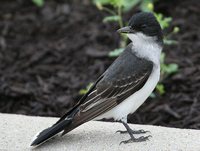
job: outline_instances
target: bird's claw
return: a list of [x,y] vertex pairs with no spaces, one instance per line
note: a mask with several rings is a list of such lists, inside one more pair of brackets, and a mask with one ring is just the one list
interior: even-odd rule
[[[139,134],[150,133],[150,131],[145,131],[141,129],[142,130],[132,130],[131,133],[134,134]],[[118,133],[119,131],[120,134],[124,134],[129,132],[127,131],[123,131],[119,130],[115,132]]]
[[149,140],[149,137],[153,137],[150,135],[145,137],[143,136],[142,136],[138,138],[130,138],[129,140],[121,141],[120,144],[121,146],[122,143],[125,144],[133,142],[143,142]]

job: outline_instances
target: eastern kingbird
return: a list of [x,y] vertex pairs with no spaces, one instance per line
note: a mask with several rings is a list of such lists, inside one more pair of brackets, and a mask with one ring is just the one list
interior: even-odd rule
[[146,141],[150,135],[145,137],[143,136],[136,138],[132,134],[138,134],[145,133],[148,131],[141,130],[135,131],[130,128],[127,123],[127,115],[135,112],[140,105],[147,99],[154,89],[159,80],[160,74],[160,56],[163,45],[163,40],[162,31],[160,25],[153,14],[141,12],[132,16],[127,27],[124,27],[118,30],[119,33],[125,33],[129,38],[132,41],[123,52],[101,76],[97,80],[85,95],[80,99],[78,103],[63,116],[52,126],[44,130],[37,135],[35,140],[32,142],[31,146],[35,146],[39,145],[62,131],[63,131],[62,136],[84,123],[93,120],[107,119],[112,118],[116,121],[122,122],[127,131],[118,131],[122,133],[128,132],[131,138],[128,140],[122,141],[122,143],[137,142]]

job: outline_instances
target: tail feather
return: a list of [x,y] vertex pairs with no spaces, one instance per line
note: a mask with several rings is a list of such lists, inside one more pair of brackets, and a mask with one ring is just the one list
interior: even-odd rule
[[36,138],[31,144],[31,146],[37,146],[43,143],[57,134],[66,128],[66,126],[70,125],[72,121],[71,119],[67,119],[65,120],[58,122],[60,123],[55,124],[51,127],[46,129],[39,133],[39,134]]

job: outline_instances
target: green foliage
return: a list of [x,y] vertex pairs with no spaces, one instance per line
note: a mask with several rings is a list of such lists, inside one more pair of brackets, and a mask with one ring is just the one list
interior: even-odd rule
[[176,73],[178,70],[178,65],[174,63],[169,63],[171,64],[163,64],[162,68],[162,72],[167,73],[169,75],[173,73]]
[[179,32],[180,30],[180,28],[176,26],[175,28],[174,26],[173,33],[175,34]]
[[154,1],[156,0],[141,0],[140,7],[141,10],[145,12],[148,12],[153,11],[154,7],[153,2]]
[[160,60],[161,66],[161,76],[167,76],[177,72],[178,70],[178,65],[174,63],[166,64],[165,64],[164,60],[165,62],[165,53],[162,53],[161,56]]
[[123,1],[125,0],[94,0],[93,2],[96,4],[104,6],[102,5],[112,5],[114,7],[121,7],[123,5]]
[[32,0],[32,1],[36,6],[41,7],[44,5],[44,0]]
[[[161,26],[162,29],[164,29],[168,28],[172,20],[172,18],[170,17],[164,17],[164,15],[160,13],[154,13]],[[164,37],[164,44],[169,45],[177,44],[177,41],[173,40],[170,38],[172,34],[175,34],[179,32],[179,28],[178,27],[174,27],[173,31],[171,33]]]
[[87,93],[93,84],[94,83],[89,83],[85,89],[81,89],[79,92],[80,95],[83,95]]
[[[166,17],[162,14],[160,13],[156,13],[154,10],[154,6],[153,2],[156,0],[93,0],[94,4],[96,5],[99,10],[103,10],[109,13],[111,15],[106,17],[103,20],[104,23],[111,22],[118,22],[120,29],[124,24],[128,24],[127,23],[123,23],[122,16],[123,13],[130,10],[136,6],[136,5],[139,6],[142,11],[148,12],[152,12],[156,17],[161,26],[162,29],[165,29],[169,27],[172,20],[172,18],[170,17]],[[174,73],[178,71],[178,65],[173,63],[169,64],[165,64],[165,53],[161,53],[161,81],[169,75]],[[121,38],[119,48],[115,49],[109,53],[109,57],[116,57],[120,55],[120,53],[122,53],[124,49],[127,44],[127,38],[125,35],[121,34]],[[180,31],[178,27],[174,27],[173,31],[164,37],[164,44],[168,45],[177,44],[177,41],[171,39],[171,35],[176,33]],[[164,85],[160,82],[156,87],[156,91],[162,96],[165,92]],[[114,8],[106,7],[108,5],[112,7]],[[152,96],[155,95],[156,94],[152,94]]]
[[136,6],[139,5],[140,9],[143,11],[148,11],[150,10],[152,5],[151,5],[153,2],[153,0],[93,0],[93,2],[101,11],[105,5],[109,5],[115,7],[113,8],[117,8],[121,7],[122,11],[125,12],[129,11],[130,10]]
[[163,14],[159,13],[154,13],[157,19],[160,24],[162,29],[168,28],[170,24],[171,20],[172,22],[172,17],[164,17]]
[[115,8],[121,7],[123,10],[124,11],[129,11],[131,9],[141,1],[142,0],[93,0],[93,3],[100,9],[104,7],[102,6],[109,5],[110,5],[114,7]]
[[139,4],[141,0],[124,0],[123,5],[123,11],[126,12],[130,10],[134,7]]
[[162,95],[165,93],[165,89],[163,84],[159,83],[158,83],[156,87],[156,92],[157,90],[159,94]]
[[116,22],[120,20],[120,17],[118,15],[114,15],[112,16],[108,16],[103,19],[104,24],[105,23],[110,22]]
[[[97,7],[99,10],[103,10],[109,13],[111,15],[106,17],[103,20],[104,23],[111,22],[116,22],[118,23],[120,28],[123,27],[122,13],[127,11],[129,10],[138,4],[142,0],[93,0],[93,2]],[[123,50],[127,43],[127,37],[121,34],[120,46],[118,47],[121,47],[110,52],[109,55],[111,57],[115,57],[119,55]],[[108,5],[114,8],[105,7]]]

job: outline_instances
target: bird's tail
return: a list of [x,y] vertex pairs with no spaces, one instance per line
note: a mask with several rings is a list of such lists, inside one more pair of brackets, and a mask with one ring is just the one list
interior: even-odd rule
[[31,146],[36,147],[34,146],[38,146],[45,142],[56,135],[62,131],[63,131],[63,130],[68,132],[72,130],[82,124],[78,122],[71,122],[73,121],[73,117],[71,116],[65,116],[65,118],[62,118],[56,123],[50,127],[44,130],[39,133],[31,144]]

